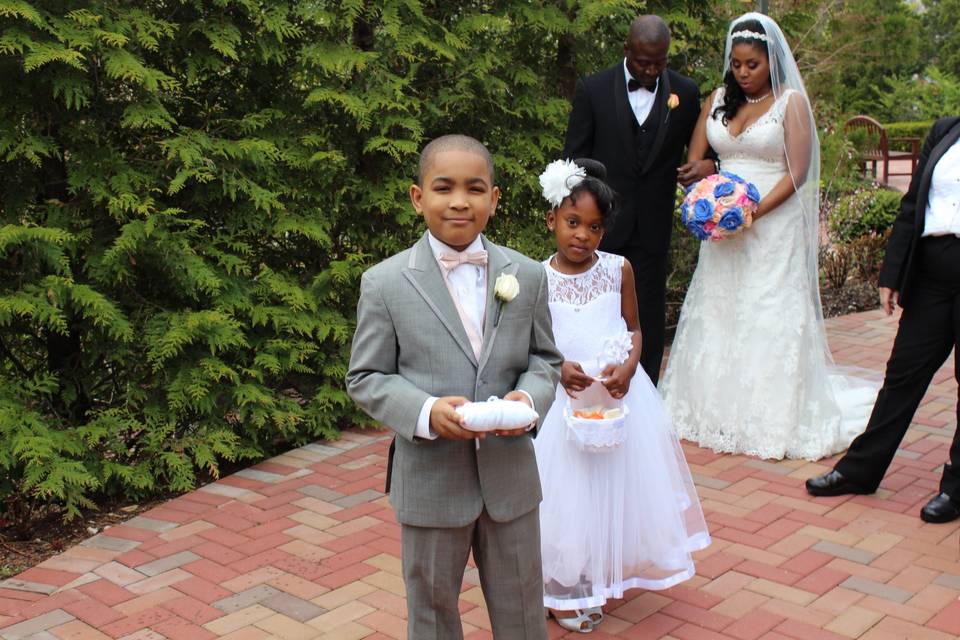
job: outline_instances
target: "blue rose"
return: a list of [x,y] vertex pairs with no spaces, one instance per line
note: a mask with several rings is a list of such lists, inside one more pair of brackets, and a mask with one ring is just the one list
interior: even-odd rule
[[713,196],[718,199],[733,194],[735,187],[734,182],[723,182],[716,185],[713,192]]
[[694,206],[694,219],[701,224],[713,218],[713,207],[711,203],[705,199],[699,199]]
[[718,225],[723,229],[727,231],[735,231],[743,224],[744,220],[742,210],[738,207],[733,207],[725,212],[719,220]]
[[695,221],[691,219],[691,221],[687,223],[686,227],[690,233],[700,240],[705,240],[709,238],[709,234],[705,231],[702,224]]
[[681,218],[682,222],[686,224],[689,218],[689,206],[685,201],[680,208]]
[[759,202],[761,198],[758,190],[756,186],[752,183],[747,183],[746,192],[747,197],[754,202]]
[[743,183],[746,181],[736,174],[728,171],[721,171],[720,174],[721,175],[737,182]]

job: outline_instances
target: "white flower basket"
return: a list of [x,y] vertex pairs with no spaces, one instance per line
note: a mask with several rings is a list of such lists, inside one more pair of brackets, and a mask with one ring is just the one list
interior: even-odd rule
[[[629,412],[628,407],[620,400],[613,398],[598,380],[573,399],[568,394],[564,413],[568,439],[574,442],[579,450],[590,453],[600,453],[609,452],[620,446],[626,439],[625,417]],[[573,415],[575,411],[588,409],[619,410],[619,416],[607,418],[581,418]]]

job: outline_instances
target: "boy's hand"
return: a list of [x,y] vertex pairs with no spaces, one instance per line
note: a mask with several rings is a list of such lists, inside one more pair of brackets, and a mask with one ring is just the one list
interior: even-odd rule
[[626,395],[629,389],[631,379],[635,373],[635,369],[626,364],[619,365],[610,365],[604,369],[601,375],[605,378],[603,384],[612,397],[619,399]]
[[482,439],[485,434],[468,430],[463,427],[463,418],[456,412],[455,408],[468,402],[467,398],[460,396],[439,397],[434,403],[430,412],[430,427],[439,437],[458,440]]
[[580,364],[572,361],[564,361],[561,370],[561,378],[560,383],[571,397],[576,397],[574,392],[579,392],[584,390],[593,383],[594,379],[584,373]]
[[[529,397],[524,393],[517,391],[512,391],[504,395],[503,400],[519,401],[535,409],[531,403]],[[515,429],[499,429],[494,431],[495,435],[502,436],[518,436],[526,433],[530,430],[526,426]]]

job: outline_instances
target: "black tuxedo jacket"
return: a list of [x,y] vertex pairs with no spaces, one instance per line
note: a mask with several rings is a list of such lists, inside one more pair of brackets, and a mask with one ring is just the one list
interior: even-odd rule
[[[619,253],[627,245],[639,246],[650,253],[666,256],[669,247],[676,196],[678,166],[685,161],[684,152],[691,138],[701,108],[699,89],[693,80],[667,69],[661,76],[656,99],[651,111],[651,134],[655,137],[645,162],[638,167],[634,142],[634,116],[628,101],[623,61],[592,76],[578,79],[563,152],[565,158],[589,157],[601,162],[607,167],[607,182],[619,193],[621,207],[613,228],[605,233],[601,249]],[[674,109],[668,109],[667,100],[672,92],[679,97],[679,105]]]
[[943,155],[960,137],[960,117],[944,117],[936,122],[924,143],[907,192],[902,199],[899,213],[894,223],[879,276],[879,285],[900,291],[900,305],[909,304],[909,296],[912,282],[916,276],[916,251],[918,242],[924,230],[925,217],[932,174],[937,163]]

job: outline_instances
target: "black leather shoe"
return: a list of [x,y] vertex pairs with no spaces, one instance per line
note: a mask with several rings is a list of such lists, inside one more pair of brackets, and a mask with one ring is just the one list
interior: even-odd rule
[[931,523],[945,523],[950,522],[960,517],[960,506],[950,496],[945,493],[941,493],[929,501],[921,510],[921,519],[926,522]]
[[833,470],[823,475],[808,479],[805,484],[807,492],[812,495],[824,497],[851,494],[869,494],[873,492],[848,480],[836,470]]

